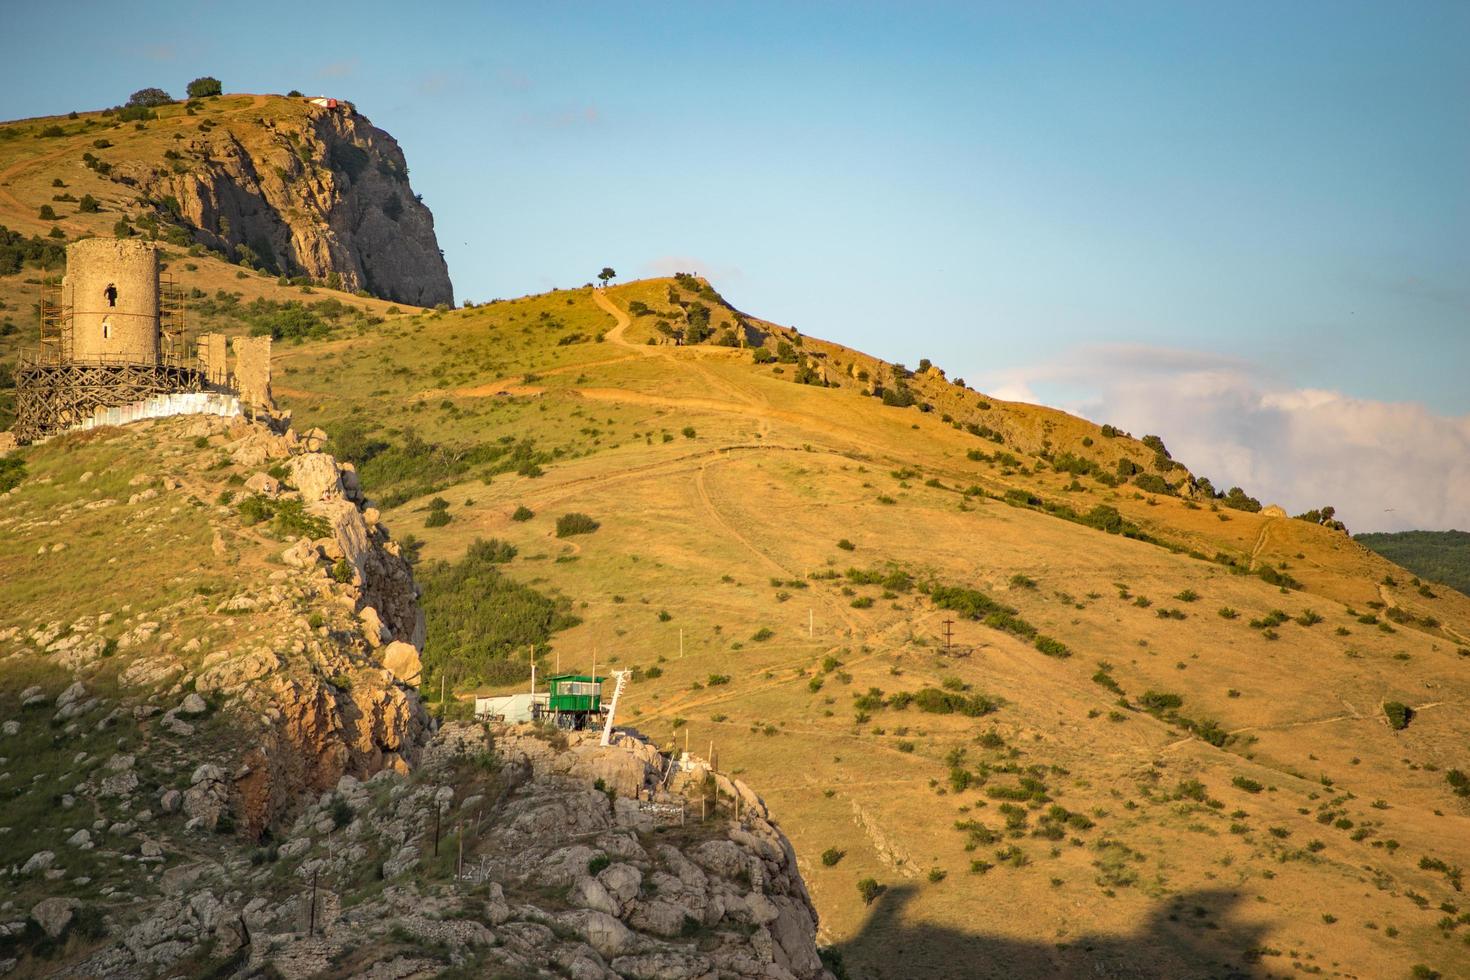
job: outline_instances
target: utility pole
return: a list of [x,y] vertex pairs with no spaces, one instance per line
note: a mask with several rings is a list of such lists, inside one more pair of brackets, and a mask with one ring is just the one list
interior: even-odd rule
[[809,608],[809,638],[814,636],[814,611]]
[[536,664],[533,658],[531,665],[531,670],[530,693],[534,696],[536,689]]
[[684,655],[684,631],[682,627],[679,630],[679,656],[681,660]]
[[943,621],[945,628],[945,632],[946,646],[945,648],[947,655],[950,651],[952,640],[952,626],[954,621],[948,618]]

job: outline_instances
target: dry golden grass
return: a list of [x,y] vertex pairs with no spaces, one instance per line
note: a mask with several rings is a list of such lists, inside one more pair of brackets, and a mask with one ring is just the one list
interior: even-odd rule
[[[731,767],[763,792],[797,844],[825,931],[860,976],[1045,976],[1098,969],[1166,976],[1324,972],[1365,977],[1405,975],[1419,961],[1452,975],[1469,969],[1457,887],[1420,858],[1470,864],[1470,821],[1444,770],[1466,767],[1465,669],[1470,600],[1443,588],[1426,600],[1393,565],[1322,527],[1104,487],[1036,464],[1042,442],[1103,460],[1153,456],[1131,439],[1104,440],[1093,425],[1044,408],[991,401],[925,379],[924,394],[961,421],[979,419],[1005,433],[1021,469],[970,461],[967,451],[1000,449],[919,410],[884,407],[842,372],[840,389],[802,386],[732,348],[649,346],[646,318],[624,325],[603,307],[659,299],[668,280],[562,292],[416,320],[365,337],[284,351],[280,389],[301,418],[337,426],[351,417],[393,441],[410,429],[432,441],[463,447],[508,436],[562,452],[539,479],[504,475],[434,487],[450,504],[451,524],[426,529],[420,498],[388,512],[394,531],[422,539],[425,559],[455,558],[475,536],[505,538],[521,550],[509,574],[571,598],[584,624],[555,638],[558,666],[658,665],[663,675],[634,684],[623,721]],[[1042,656],[1030,643],[957,617],[946,655],[943,612],[922,595],[812,576],[892,564],[924,579],[985,589],[1074,652],[1068,660]],[[1051,800],[1096,824],[1055,841],[1032,835],[1049,804],[1029,811],[1025,834],[968,849],[956,820],[1005,828],[992,786],[1016,785],[1004,766],[1037,767]],[[948,680],[1000,699],[1004,707],[981,719],[881,708],[856,721],[855,695],[919,690]],[[1112,535],[995,499],[1014,487],[1085,510],[1103,502],[1181,551]],[[1181,695],[1179,714],[1229,733],[1221,748],[1137,708],[1146,690]],[[1290,593],[1187,552],[1285,566],[1304,588]],[[1444,625],[1364,625],[1369,603],[1389,601]],[[574,509],[602,521],[595,535],[556,539],[554,518]],[[986,785],[953,792],[946,757],[959,748]],[[1324,621],[1277,625],[1275,641],[1247,623],[1276,609]],[[1390,731],[1379,706],[1392,699],[1418,710],[1406,731]],[[855,883],[871,876],[889,889],[868,907]],[[1104,661],[1130,706],[1092,679]],[[1015,844],[1026,854],[1023,868],[1000,862],[995,852]],[[601,342],[554,344],[570,331],[606,334]],[[861,356],[806,338],[841,362]],[[816,859],[829,847],[847,852],[830,868]],[[509,518],[522,503],[537,513],[524,524]]]

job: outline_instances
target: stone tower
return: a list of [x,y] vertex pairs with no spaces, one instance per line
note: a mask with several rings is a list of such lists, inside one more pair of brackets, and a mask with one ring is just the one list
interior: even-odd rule
[[74,242],[67,248],[67,272],[62,283],[62,305],[71,310],[71,359],[80,362],[153,365],[160,361],[160,300],[158,252],[152,243],[136,240],[94,238]]

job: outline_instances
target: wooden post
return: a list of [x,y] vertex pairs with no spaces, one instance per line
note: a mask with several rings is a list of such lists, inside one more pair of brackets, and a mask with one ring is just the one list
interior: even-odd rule
[[679,658],[682,659],[684,655],[684,631],[682,627],[679,630]]
[[809,608],[809,638],[814,636],[814,611]]

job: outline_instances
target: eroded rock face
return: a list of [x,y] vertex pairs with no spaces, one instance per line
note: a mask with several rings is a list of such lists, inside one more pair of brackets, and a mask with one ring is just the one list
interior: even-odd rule
[[382,298],[422,306],[454,302],[447,266],[437,244],[432,215],[410,187],[406,162],[396,141],[347,104],[333,109],[309,107],[293,100],[281,106],[269,106],[249,133],[222,127],[189,140],[178,172],[139,165],[120,166],[118,171],[156,200],[172,197],[198,242],[282,274],[327,279],[335,275],[345,290],[364,290]]

